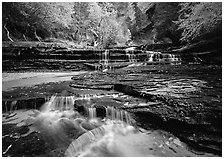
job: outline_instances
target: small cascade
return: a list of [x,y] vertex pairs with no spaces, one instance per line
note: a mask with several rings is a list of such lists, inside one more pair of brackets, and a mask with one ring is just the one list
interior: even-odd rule
[[146,51],[147,57],[147,62],[161,61],[164,57],[163,54],[162,54],[159,52],[150,51]]
[[180,55],[169,54],[169,58],[171,63],[174,64],[181,64],[181,59]]
[[156,62],[176,64],[181,64],[181,60],[182,60],[180,56],[181,55],[167,54],[163,54],[159,52],[147,51],[146,50],[147,56],[147,62]]
[[153,62],[153,55],[155,54],[147,54],[148,63],[149,62]]
[[3,111],[5,108],[5,112],[10,114],[17,110],[17,104],[16,106],[17,102],[18,101],[11,101],[13,102],[8,101],[4,101],[3,107]]
[[129,62],[137,62],[136,55],[134,53],[130,53],[129,55],[128,53]]
[[125,50],[126,54],[128,57],[129,62],[137,62],[136,55],[135,56],[134,51],[136,48],[135,47],[131,47],[126,49]]
[[80,99],[79,97],[78,99],[90,101],[91,97],[89,94],[83,94],[85,95],[81,95]]
[[46,104],[45,99],[46,98],[33,98],[29,99],[20,99],[12,101],[2,101],[2,111],[5,113],[11,113],[15,111],[24,110],[36,109],[37,111],[45,102]]
[[17,110],[17,105],[16,107],[17,101],[13,101],[10,103],[9,101],[5,101],[4,104],[5,112],[10,114]]
[[174,62],[175,60],[176,62],[175,55],[171,55],[170,53],[170,61]]
[[46,103],[45,107],[43,107],[45,111],[60,110],[58,111],[68,110],[72,110],[74,105],[74,103],[75,101],[73,96],[52,96],[48,102]]
[[134,54],[134,50],[125,50],[126,52],[126,54],[128,57],[129,62],[137,62],[136,55]]
[[100,65],[95,65],[94,68],[95,66],[95,70],[98,70],[96,71],[100,70]]
[[126,123],[131,125],[131,117],[129,113],[125,111],[121,110],[118,110],[113,107],[107,107],[106,110],[106,118],[108,118],[112,120],[119,120],[125,122],[126,122]]
[[96,108],[88,108],[87,111],[88,116],[90,119],[94,119],[97,118],[96,112]]
[[[28,134],[34,131],[38,132],[44,135],[44,140],[45,140],[52,146],[56,148],[58,148],[67,147],[71,142],[71,138],[68,133],[72,130],[79,132],[83,131],[78,122],[75,122],[74,118],[75,119],[79,119],[79,113],[74,110],[74,103],[76,98],[72,96],[51,96],[50,100],[43,105],[40,110],[36,110],[34,114],[24,122],[28,122],[30,130]],[[81,119],[82,122],[85,119]]]
[[[102,68],[100,69],[104,70],[109,68],[109,50],[105,50],[102,54],[102,58],[99,63],[100,63],[100,64]],[[98,69],[100,68],[95,68]]]
[[52,98],[48,96],[46,97],[45,98],[45,102],[47,102]]
[[14,110],[14,106],[16,106],[17,101],[12,101],[10,109],[10,112],[14,112],[13,111],[17,109],[15,108]]

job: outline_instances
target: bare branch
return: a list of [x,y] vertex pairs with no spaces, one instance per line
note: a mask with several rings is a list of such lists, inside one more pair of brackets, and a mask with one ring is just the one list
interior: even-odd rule
[[37,35],[36,30],[36,29],[35,27],[35,32],[34,33],[36,38],[39,42],[43,42],[39,39],[41,38]]
[[4,27],[7,32],[7,36],[10,41],[13,42],[15,41],[10,37],[10,35],[9,31],[6,27],[6,25],[5,23]]

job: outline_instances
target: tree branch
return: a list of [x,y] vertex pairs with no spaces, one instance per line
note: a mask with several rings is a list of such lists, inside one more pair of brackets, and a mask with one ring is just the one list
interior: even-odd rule
[[27,40],[27,39],[25,35],[23,33],[23,38],[24,38],[26,42]]
[[7,28],[6,29],[6,25],[5,23],[4,27],[7,32],[7,36],[10,41],[13,42],[15,41],[10,37],[10,34]]
[[38,39],[39,42],[43,42],[39,39],[41,38],[37,35],[36,31],[36,27],[35,29],[35,32],[34,32],[36,39]]

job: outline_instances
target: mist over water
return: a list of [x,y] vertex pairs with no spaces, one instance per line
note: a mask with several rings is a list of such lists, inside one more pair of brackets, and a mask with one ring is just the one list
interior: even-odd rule
[[[40,133],[43,137],[46,143],[54,150],[62,150],[63,156],[74,157],[118,157],[162,156],[196,156],[185,148],[185,144],[181,142],[176,138],[167,134],[162,133],[159,131],[151,131],[135,126],[134,120],[129,113],[123,110],[119,110],[108,106],[103,107],[105,110],[103,115],[98,112],[99,108],[95,107],[91,102],[91,98],[97,98],[95,97],[86,96],[80,97],[68,96],[54,96],[45,99],[46,103],[41,107],[40,111],[36,110],[31,114],[29,118],[24,121],[25,125],[29,126],[30,131],[22,136],[26,136],[34,132]],[[82,101],[85,100],[85,109],[78,110],[76,103],[78,101]]]
[[122,110],[120,111],[112,107],[105,107],[105,117],[101,118],[97,117],[97,109],[93,107],[86,107],[84,111],[85,111],[86,116],[82,115],[77,111],[75,109],[74,104],[76,100],[87,99],[87,97],[76,98],[72,96],[53,96],[41,107],[40,111],[35,111],[36,113],[25,122],[30,125],[31,131],[35,131],[40,133],[44,136],[46,141],[54,148],[60,148],[66,150],[65,155],[68,156],[134,156],[129,151],[128,144],[123,143],[122,138],[129,138],[129,136],[134,134],[139,133],[137,129],[131,126],[132,121],[131,117],[127,112]]
[[[119,157],[132,156],[152,156],[148,153],[142,153],[143,151],[148,152],[144,149],[148,149],[146,145],[142,145],[143,142],[148,141],[147,136],[143,134],[141,134],[132,126],[121,123],[116,123],[109,121],[107,121],[103,126],[99,127],[88,132],[79,137],[78,139],[73,142],[72,143],[66,151],[66,156],[72,156],[93,157],[102,156],[112,157],[116,157],[121,156]],[[138,143],[137,145],[135,144]]]

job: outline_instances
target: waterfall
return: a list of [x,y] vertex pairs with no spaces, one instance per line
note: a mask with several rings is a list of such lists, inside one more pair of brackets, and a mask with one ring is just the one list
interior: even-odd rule
[[[131,122],[131,118],[129,114],[125,111],[121,110],[121,111],[117,110],[113,107],[109,107],[105,108],[106,118],[97,118],[97,109],[93,105],[89,107],[89,104],[83,106],[87,112],[87,118],[83,116],[77,111],[73,108],[76,100],[85,100],[90,101],[90,95],[84,95],[83,97],[77,98],[73,96],[51,96],[47,102],[43,105],[40,111],[36,116],[29,119],[29,123],[31,123],[32,130],[37,131],[42,133],[47,137],[44,139],[51,143],[53,146],[66,147],[71,143],[71,139],[68,132],[73,131],[75,136],[83,134],[87,134],[82,137],[77,139],[77,144],[79,144],[85,145],[86,142],[97,137],[104,134],[103,132],[106,131],[110,132],[112,127],[114,128],[117,124],[122,126],[126,126]],[[12,102],[11,109],[17,102]],[[78,145],[72,150],[75,151],[76,147],[80,147]],[[77,151],[81,151],[78,148]],[[109,124],[112,126],[107,126]],[[126,122],[127,124],[123,124]]]
[[43,106],[45,107],[42,107],[42,110],[45,111],[57,110],[61,111],[66,110],[71,110],[73,109],[75,100],[73,96],[52,96],[48,102]]
[[109,50],[105,50],[102,54],[102,58],[99,63],[100,63],[101,66],[102,64],[102,70],[110,68],[109,67]]
[[149,62],[153,62],[153,55],[155,54],[147,54],[148,63]]
[[47,102],[52,98],[48,96],[46,97],[45,98],[45,102]]
[[169,54],[169,59],[171,63],[172,64],[176,64],[174,65],[181,64],[181,60],[182,60],[180,56],[180,55]]
[[10,112],[14,112],[12,111],[16,110],[16,108],[14,109],[15,104],[16,106],[17,101],[12,101],[10,109]]
[[[11,103],[8,101],[6,101],[4,102],[5,112],[11,114],[12,112],[17,110],[17,107],[16,109],[17,106],[16,107],[17,102],[18,101],[12,101]],[[8,109],[8,107],[9,107],[9,108]]]
[[174,64],[181,64],[181,60],[182,60],[180,56],[180,55],[169,54],[165,53],[163,54],[159,52],[147,51],[146,50],[147,58],[147,62],[162,62]]
[[[120,146],[120,141],[116,139],[116,136],[124,137],[130,134],[136,134],[137,129],[136,129],[131,125],[132,121],[131,117],[129,113],[123,110],[119,110],[114,107],[94,107],[93,103],[89,103],[93,105],[83,103],[82,104],[87,112],[87,116],[83,116],[86,114],[81,114],[78,110],[74,109],[75,101],[79,100],[83,100],[88,102],[92,102],[91,98],[100,98],[103,96],[84,95],[79,97],[71,96],[57,96],[55,95],[45,99],[47,102],[42,106],[40,111],[36,109],[34,114],[32,113],[28,119],[24,121],[24,125],[26,123],[30,130],[26,135],[26,136],[33,132],[37,132],[42,134],[44,139],[52,148],[56,149],[58,148],[67,149],[65,153],[66,156],[79,156],[81,152],[85,152],[92,143],[99,144],[99,148],[102,147],[101,143],[105,143],[109,144],[109,141],[113,141],[113,145],[119,144]],[[14,109],[18,101],[14,101],[10,103],[5,103],[10,106],[10,111],[14,110]],[[96,110],[100,110],[98,113]],[[97,118],[97,112],[99,116]],[[92,145],[93,147],[96,145]],[[104,114],[101,116],[99,115]]]
[[128,57],[129,62],[137,62],[136,55],[135,56],[134,51],[136,48],[135,47],[131,47],[126,49],[125,50],[126,54]]
[[129,113],[123,110],[118,110],[113,107],[107,107],[106,110],[106,118],[108,118],[112,120],[119,120],[123,122],[127,122],[126,123],[131,125],[131,117]]
[[88,112],[87,113],[89,118],[92,119],[93,119],[97,118],[96,112],[96,108],[88,108],[87,110]]
[[[85,108],[86,114],[87,114],[89,119],[96,119],[97,117],[97,108],[94,107],[91,103],[91,98],[97,98],[101,97],[95,96],[91,97],[91,96],[87,94],[80,97],[76,98],[73,96],[52,96],[49,101],[44,104],[44,105],[41,109],[42,112],[58,111],[60,112],[68,110],[74,110],[74,106],[75,100],[83,100],[87,101]],[[109,106],[105,108],[105,115],[106,119],[115,120],[124,122],[128,124],[131,124],[132,119],[129,113],[123,110],[119,110],[114,108],[115,107],[109,107]]]
[[[4,102],[5,112],[11,114],[13,111],[17,110],[17,108],[16,108],[17,107],[16,104],[17,104],[17,101],[12,101],[11,103],[9,101],[6,101]],[[8,108],[8,106],[11,106]],[[16,107],[15,106],[16,106]]]
[[[95,65],[94,68],[95,66],[95,70],[98,70],[96,71],[100,70],[100,65]],[[100,59],[100,61],[101,61],[101,60]]]
[[76,111],[74,109],[74,103],[76,98],[72,96],[51,96],[50,100],[43,105],[40,110],[41,111],[35,110],[39,113],[36,113],[29,118],[28,118],[26,122],[28,122],[30,130],[28,134],[32,132],[33,131],[39,132],[44,135],[44,140],[50,144],[52,146],[56,148],[61,148],[66,147],[70,144],[72,140],[68,133],[69,132],[73,131],[79,133],[84,132],[78,122],[75,122],[76,119],[79,119],[80,114]]
[[137,62],[136,56],[132,51],[130,52],[126,52],[126,54],[128,57],[129,62]]

